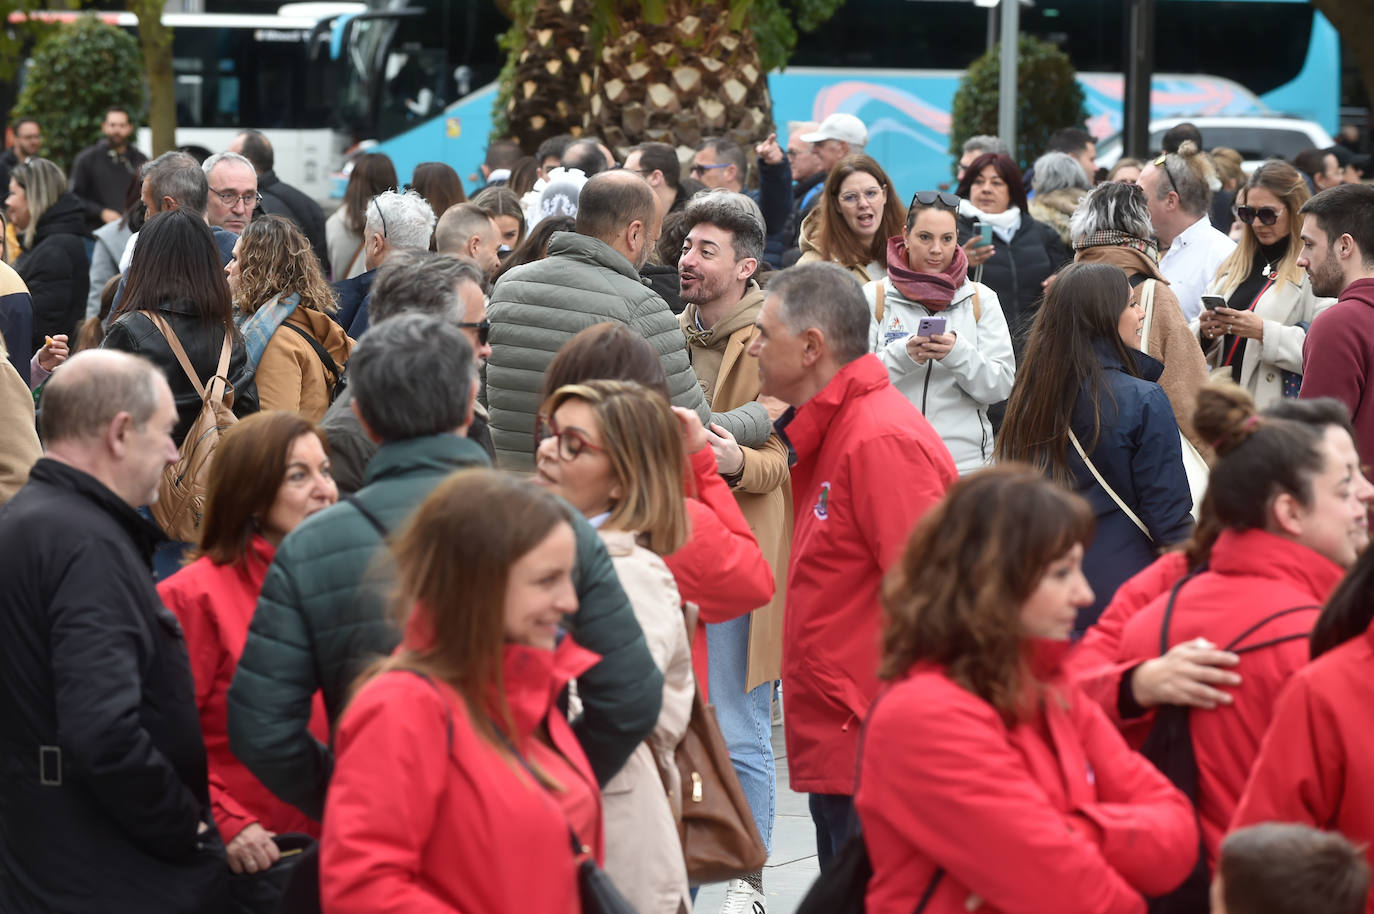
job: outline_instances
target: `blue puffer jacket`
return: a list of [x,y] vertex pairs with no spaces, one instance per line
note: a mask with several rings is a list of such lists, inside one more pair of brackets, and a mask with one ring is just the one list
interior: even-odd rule
[[[1147,538],[1095,479],[1071,445],[1067,453],[1076,491],[1093,505],[1097,519],[1096,534],[1084,557],[1084,570],[1095,596],[1094,605],[1080,611],[1076,627],[1080,633],[1095,621],[1122,583],[1151,563],[1161,548],[1184,541],[1192,532],[1191,495],[1181,455],[1179,431],[1169,401],[1157,381],[1164,368],[1161,362],[1133,350],[1137,378],[1126,371],[1112,347],[1100,342],[1095,347],[1106,376],[1097,396],[1101,424],[1096,443],[1087,453],[1100,474],[1151,532]],[[1094,434],[1092,393],[1081,388],[1072,413],[1071,427],[1086,451],[1092,445]]]

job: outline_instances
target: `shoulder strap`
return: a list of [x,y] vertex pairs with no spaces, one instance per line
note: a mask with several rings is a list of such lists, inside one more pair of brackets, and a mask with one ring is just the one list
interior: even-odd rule
[[1224,649],[1234,653],[1246,653],[1294,640],[1305,639],[1310,636],[1310,632],[1294,633],[1251,645],[1239,646],[1245,639],[1272,621],[1299,612],[1322,608],[1318,605],[1312,604],[1288,608],[1275,612],[1249,627],[1229,643]]
[[1116,492],[1105,480],[1085,452],[1074,432],[1070,428],[1069,437],[1075,449],[1097,482],[1122,511],[1147,538],[1154,542],[1147,527]]
[[313,335],[299,326],[288,321],[281,325],[300,335],[313,349],[326,370],[332,375],[336,383],[340,375],[340,370],[336,362]]
[[975,319],[975,323],[979,323],[981,319],[981,315],[982,311],[980,294],[978,284],[975,284],[973,294],[973,312]]
[[1142,287],[1139,300],[1144,312],[1144,316],[1141,333],[1141,344],[1140,349],[1142,353],[1149,354],[1149,342],[1152,322],[1156,283],[1155,279],[1151,278],[1146,280]]
[[1165,609],[1161,625],[1159,648],[1159,655],[1162,656],[1169,651],[1169,633],[1173,614],[1178,595],[1183,585],[1197,575],[1202,569],[1197,569],[1179,580],[1172,588]]
[[384,540],[389,534],[389,531],[373,511],[368,508],[354,495],[347,495],[340,499],[351,505],[376,529]]
[[[162,316],[154,312],[143,312],[162,334],[200,398],[204,400],[207,395],[206,386],[199,380],[192,363],[174,331]],[[232,347],[230,332],[226,326],[224,333],[218,365],[215,375],[211,378],[210,393],[215,393],[216,385],[227,381],[227,373]]]
[[[526,771],[537,786],[545,792],[539,777],[495,721],[491,721],[492,727],[497,736],[506,749],[519,763]],[[561,805],[554,799],[555,804],[564,818],[568,831],[572,850],[575,858],[579,858],[591,854],[591,849],[580,840]]]
[[338,277],[335,281],[339,281],[347,278],[352,269],[355,264],[358,257],[362,252],[366,243],[365,237],[359,244],[349,261],[342,277]]
[[876,322],[881,330],[883,322],[885,298],[885,280],[879,280],[876,285],[876,299],[875,314]]

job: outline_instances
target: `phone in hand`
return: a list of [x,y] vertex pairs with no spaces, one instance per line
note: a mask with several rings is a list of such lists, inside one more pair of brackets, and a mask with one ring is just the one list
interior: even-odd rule
[[1214,311],[1218,308],[1222,307],[1226,307],[1227,303],[1224,297],[1216,295],[1201,295],[1201,301],[1202,305],[1205,310]]
[[924,317],[919,320],[916,336],[928,339],[932,336],[945,333],[947,323],[945,317]]
[[993,228],[991,224],[986,224],[976,220],[973,224],[973,228],[974,234],[980,238],[974,245],[974,247],[984,247],[989,245],[993,242],[992,232]]

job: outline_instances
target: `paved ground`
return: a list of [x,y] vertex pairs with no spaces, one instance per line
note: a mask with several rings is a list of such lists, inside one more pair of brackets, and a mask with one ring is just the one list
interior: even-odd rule
[[[781,724],[773,729],[773,743],[777,767],[778,792],[772,854],[764,871],[764,890],[767,897],[768,914],[792,914],[818,874],[815,846],[815,834],[805,795],[793,793],[788,787],[787,761]],[[699,914],[717,914],[724,897],[724,885],[708,885],[700,890],[694,910]]]

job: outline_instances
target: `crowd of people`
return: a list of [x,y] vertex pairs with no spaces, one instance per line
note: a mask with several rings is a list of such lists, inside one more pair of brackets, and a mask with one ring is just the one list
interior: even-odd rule
[[[896,189],[855,116],[838,113],[750,146],[716,135],[687,150],[652,142],[615,150],[592,137],[554,137],[529,156],[511,141],[493,140],[471,200],[451,164],[423,163],[404,186],[387,155],[360,154],[333,215],[276,176],[269,138],[250,130],[204,161],[179,150],[149,160],[132,146],[129,113],[115,107],[68,175],[42,156],[38,122],[14,124],[0,293],[0,545],[9,572],[0,612],[0,908],[7,912],[690,912],[700,884],[726,880],[722,914],[767,914],[763,859],[773,849],[779,788],[771,732],[781,715],[791,789],[807,795],[821,873],[802,910],[1128,912],[1373,912],[1374,782],[1359,773],[1372,719],[1371,485],[1360,455],[1374,453],[1374,191],[1337,152],[1317,150],[1251,171],[1182,124],[1155,159],[1098,169],[1092,136],[1070,126],[1024,172],[1002,137],[969,138],[950,189]],[[709,771],[697,755],[705,731],[729,757]]]

